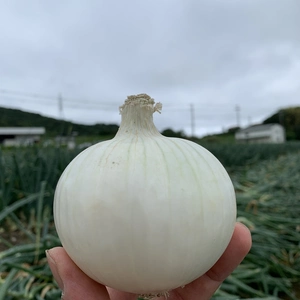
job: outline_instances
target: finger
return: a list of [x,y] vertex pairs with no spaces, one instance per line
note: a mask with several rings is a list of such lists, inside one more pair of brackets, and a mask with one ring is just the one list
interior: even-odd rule
[[90,278],[79,269],[70,258],[62,247],[58,247],[48,250],[46,253],[51,271],[59,286],[63,290],[63,295],[62,299],[67,300],[96,300],[94,299],[108,300],[110,299],[106,287],[96,282]]
[[170,300],[182,300],[186,299],[191,300],[209,300],[213,295],[220,285],[230,274],[242,261],[249,251],[252,243],[251,236],[249,229],[241,223],[237,223],[232,237],[230,242],[227,248],[223,254],[213,267],[205,274],[188,285],[184,288],[179,288],[171,292],[170,295],[171,295]]
[[211,280],[220,282],[224,281],[241,262],[250,250],[252,243],[251,235],[249,229],[244,225],[240,223],[237,223],[231,241],[228,246],[226,250],[221,257],[217,262],[206,274]]

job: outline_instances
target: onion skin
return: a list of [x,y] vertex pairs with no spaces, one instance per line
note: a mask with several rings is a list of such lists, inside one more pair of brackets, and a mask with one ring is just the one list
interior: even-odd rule
[[188,140],[164,137],[155,128],[152,121],[153,105],[142,106],[137,103],[139,99],[154,100],[143,94],[135,96],[136,102],[122,106],[122,121],[119,131],[114,139],[96,144],[79,154],[67,167],[60,178],[55,192],[54,205],[54,215],[56,228],[63,246],[74,262],[92,279],[115,289],[138,294],[160,294],[187,284],[199,277],[214,265],[226,248],[232,236],[236,219],[236,203],[233,185],[226,171],[219,161],[208,151],[199,145]]

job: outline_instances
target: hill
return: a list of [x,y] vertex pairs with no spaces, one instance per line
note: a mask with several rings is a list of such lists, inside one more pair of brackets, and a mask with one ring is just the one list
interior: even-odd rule
[[114,124],[105,124],[85,125],[73,123],[69,121],[59,120],[52,118],[43,116],[39,114],[35,113],[26,112],[21,110],[0,107],[0,127],[45,127],[47,136],[69,135],[73,132],[77,132],[80,136],[108,136],[115,135],[119,127],[118,125]]
[[[287,107],[289,108],[282,109],[278,111],[274,114],[264,120],[261,124],[265,124],[276,123],[280,124],[285,127],[286,133],[286,140],[300,140],[300,107]],[[239,127],[234,127],[223,133],[208,135],[203,137],[198,140],[202,142],[213,143],[233,143],[235,140],[234,136],[236,131],[240,129]]]
[[280,110],[263,121],[263,124],[273,123],[277,123],[282,125],[285,127],[287,140],[300,140],[300,107],[287,107],[289,108],[282,109]]
[[[84,125],[71,122],[43,116],[39,114],[27,112],[20,110],[0,107],[0,127],[16,127],[20,126],[29,127],[46,127],[46,136],[56,136],[61,135],[65,136],[69,135],[73,132],[77,132],[79,136],[94,136],[114,136],[118,130],[119,126],[115,124],[106,124]],[[290,107],[280,110],[263,121],[262,124],[275,123],[279,123],[285,127],[286,131],[287,140],[300,140],[300,107]],[[194,137],[195,140],[203,142],[216,143],[234,143],[234,134],[239,128],[235,127],[230,129],[225,133],[214,134],[206,136],[200,139]],[[162,132],[163,135],[171,137],[189,138],[181,131],[176,132],[169,128]]]

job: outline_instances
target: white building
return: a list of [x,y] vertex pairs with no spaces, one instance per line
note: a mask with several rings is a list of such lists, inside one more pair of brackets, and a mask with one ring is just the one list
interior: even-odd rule
[[35,144],[39,142],[41,134],[42,135],[46,133],[45,128],[41,127],[0,127],[0,144],[2,144],[5,146],[26,146]]
[[235,133],[235,138],[237,142],[246,143],[281,143],[285,142],[285,130],[283,126],[279,124],[263,124],[259,125],[254,125],[247,128],[243,129],[240,130]]

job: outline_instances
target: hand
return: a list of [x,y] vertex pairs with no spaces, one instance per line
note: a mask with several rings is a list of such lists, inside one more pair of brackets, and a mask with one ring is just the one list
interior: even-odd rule
[[[239,223],[237,223],[230,243],[221,257],[211,269],[205,274],[183,288],[179,288],[171,291],[167,300],[209,300],[221,284],[241,262],[250,250],[251,246],[251,234],[247,227]],[[59,286],[63,291],[63,295],[62,299],[67,300],[136,300],[138,296],[134,294],[126,293],[109,288],[94,281],[82,272],[73,262],[62,247],[57,247],[47,251],[48,262],[52,272]],[[163,296],[154,300],[161,300],[165,299]]]

